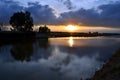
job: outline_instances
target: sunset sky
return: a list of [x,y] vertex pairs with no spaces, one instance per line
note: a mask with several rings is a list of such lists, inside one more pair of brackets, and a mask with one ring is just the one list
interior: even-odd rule
[[120,34],[120,0],[0,0],[0,23],[4,23],[4,24],[9,26],[9,20],[13,13],[19,11],[30,11],[34,21],[34,25],[36,28],[34,29],[38,28],[39,25],[47,24],[52,31],[64,31],[62,32],[70,31],[70,29],[66,28],[68,25],[72,25],[75,29],[73,29],[73,32],[87,32],[91,31],[92,32],[96,31],[101,32],[119,32]]

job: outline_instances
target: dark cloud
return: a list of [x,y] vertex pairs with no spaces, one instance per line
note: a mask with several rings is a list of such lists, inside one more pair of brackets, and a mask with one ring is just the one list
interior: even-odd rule
[[53,14],[54,10],[47,5],[43,6],[38,3],[39,2],[32,3],[28,3],[28,7],[24,7],[19,5],[19,3],[11,1],[6,1],[2,0],[1,2],[0,0],[0,23],[9,24],[9,20],[11,16],[12,16],[14,12],[23,11],[30,11],[34,21],[34,24],[56,24],[58,22],[54,13]]
[[73,11],[64,13],[61,14],[62,20],[63,18],[63,23],[67,23],[71,22],[77,24],[81,24],[85,26],[98,26],[113,27],[120,27],[120,21],[119,23],[120,19],[120,3],[114,3],[116,4],[112,4],[102,5],[97,8],[102,11],[101,12],[100,14],[97,10],[93,9],[87,9],[89,10],[84,9],[81,9],[77,11]]
[[10,16],[15,12],[23,10],[23,7],[18,5],[18,3],[16,2],[11,1],[1,0],[0,3],[0,23],[8,24]]
[[[63,13],[61,15],[62,20],[63,24],[74,23],[72,24],[77,24],[88,25],[86,26],[91,25],[97,25],[96,21],[97,23],[100,17],[100,14],[96,11],[93,9],[84,10],[86,9],[81,9],[77,11],[74,11]],[[94,21],[95,21],[95,22],[94,23]]]
[[55,24],[57,21],[55,14],[53,12],[55,11],[47,5],[43,6],[37,3],[28,3],[29,7],[24,9],[26,10],[24,11],[30,11],[36,25],[37,24]]
[[71,1],[72,0],[58,0],[58,1],[63,3],[69,10],[73,9],[74,7]]
[[100,17],[101,21],[101,23],[104,22],[104,24],[102,25],[111,26],[120,27],[120,21],[119,23],[120,19],[120,3],[117,3],[115,4],[103,5],[98,8],[102,10]]

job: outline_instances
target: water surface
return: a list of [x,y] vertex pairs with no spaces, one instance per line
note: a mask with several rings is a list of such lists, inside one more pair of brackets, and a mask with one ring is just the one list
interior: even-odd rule
[[95,71],[100,69],[104,63],[106,63],[110,57],[114,54],[117,49],[120,48],[120,38],[118,37],[71,37],[67,37],[65,38],[52,38],[46,39],[28,40],[18,41],[0,42],[0,80],[77,80],[89,78],[95,74]]

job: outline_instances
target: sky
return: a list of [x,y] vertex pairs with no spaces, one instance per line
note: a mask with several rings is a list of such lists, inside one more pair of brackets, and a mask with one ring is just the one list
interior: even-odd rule
[[[28,11],[30,12],[32,17],[33,17],[34,23],[36,25],[41,25],[46,24],[54,31],[58,31],[56,30],[63,31],[63,27],[64,27],[71,24],[76,26],[79,28],[78,32],[91,31],[95,31],[106,32],[104,31],[111,32],[120,32],[120,0],[0,0],[0,23],[5,23],[3,24],[9,25],[9,20],[13,13],[20,11]],[[64,30],[65,32],[65,27]]]

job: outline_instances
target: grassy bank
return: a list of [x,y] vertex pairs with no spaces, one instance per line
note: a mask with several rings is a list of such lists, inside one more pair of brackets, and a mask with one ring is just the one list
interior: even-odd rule
[[107,63],[103,66],[101,70],[97,71],[95,74],[90,80],[120,80],[120,49],[115,53],[116,54],[112,56]]

